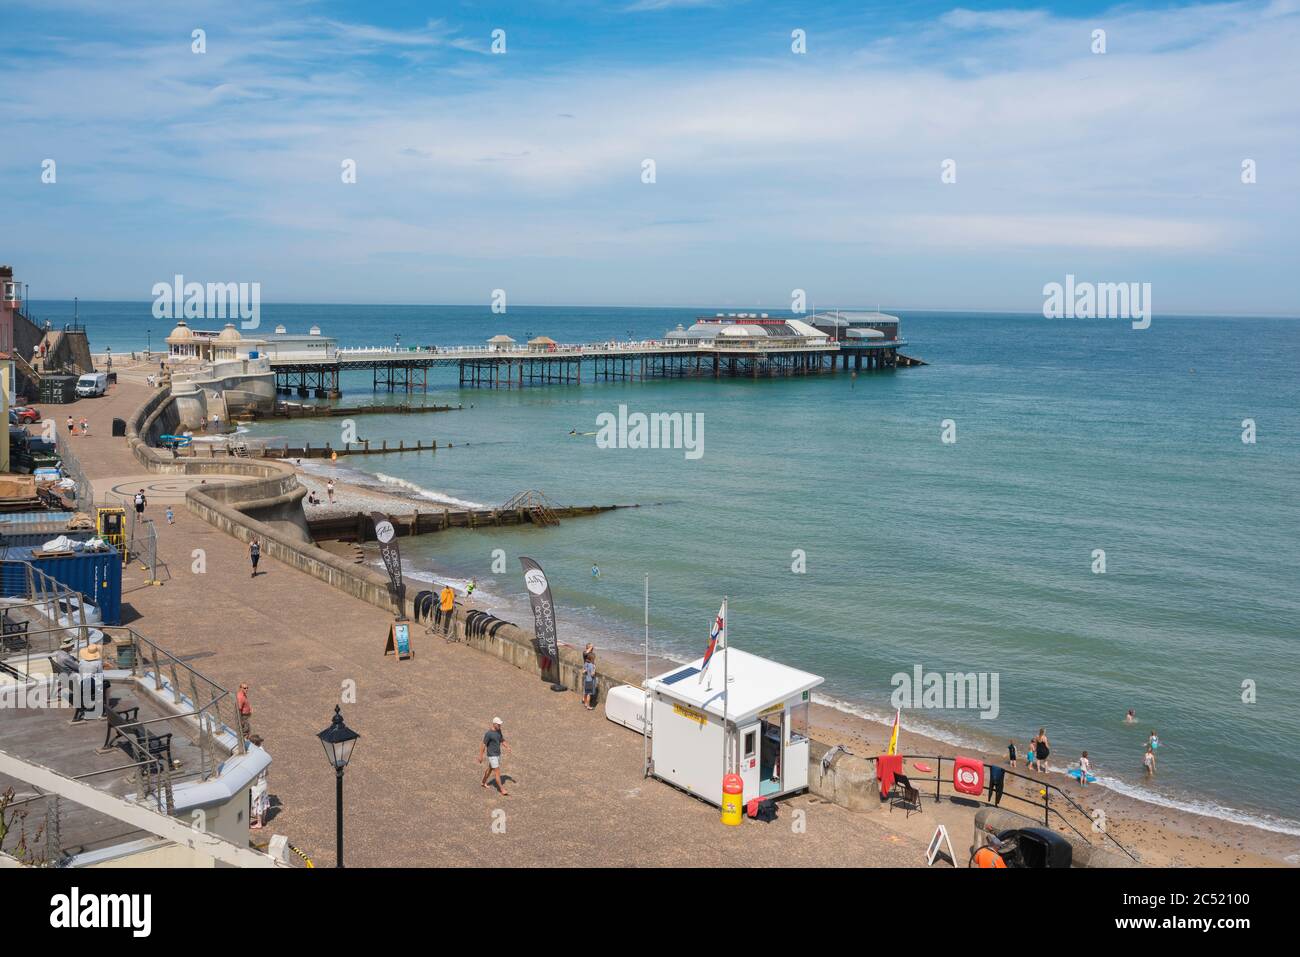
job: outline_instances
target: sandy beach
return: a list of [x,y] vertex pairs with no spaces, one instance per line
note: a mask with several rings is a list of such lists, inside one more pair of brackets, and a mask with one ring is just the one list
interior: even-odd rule
[[[1300,838],[1137,799],[1100,785],[1081,787],[1063,773],[1078,758],[1072,744],[1053,741],[1053,756],[1046,776],[1025,768],[1022,754],[1018,771],[1059,786],[1087,811],[1104,813],[1107,830],[1116,840],[1137,852],[1143,864],[1150,866],[1297,866],[1300,862]],[[325,476],[318,470],[308,472],[298,468],[300,481],[322,501],[320,505],[303,504],[308,517],[326,517],[376,509],[400,516],[418,508],[425,510],[432,504],[429,499],[356,482],[335,480],[334,503],[328,501]],[[890,731],[887,725],[819,703],[812,708],[814,737],[828,744],[842,744],[859,757],[870,757],[883,751]],[[952,757],[959,753],[1005,767],[1007,752],[962,748],[908,729],[905,716],[901,747],[905,754]],[[636,674],[644,667],[641,657],[625,652],[601,650],[603,657]],[[1034,786],[1010,777],[1006,793],[1030,797]],[[651,673],[673,667],[673,661],[651,658]],[[319,543],[341,553],[353,553],[353,546]],[[1004,799],[1003,808],[1025,811],[1029,806]],[[364,549],[367,562],[378,563],[377,551],[370,547]],[[912,769],[915,780],[926,777]],[[1067,830],[1058,822],[1055,829]]]

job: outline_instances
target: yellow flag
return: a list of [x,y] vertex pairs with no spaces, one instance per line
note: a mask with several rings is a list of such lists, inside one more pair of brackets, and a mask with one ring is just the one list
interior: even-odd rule
[[898,753],[898,743],[900,724],[900,719],[901,709],[896,710],[896,715],[891,734],[889,743],[886,754],[891,755]]

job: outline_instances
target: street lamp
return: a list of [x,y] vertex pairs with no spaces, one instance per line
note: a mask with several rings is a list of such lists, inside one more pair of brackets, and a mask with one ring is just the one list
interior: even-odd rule
[[317,734],[326,752],[327,759],[334,768],[336,773],[336,867],[343,868],[343,780],[344,770],[349,762],[354,745],[360,735],[344,725],[340,707],[336,706],[334,715],[330,726]]

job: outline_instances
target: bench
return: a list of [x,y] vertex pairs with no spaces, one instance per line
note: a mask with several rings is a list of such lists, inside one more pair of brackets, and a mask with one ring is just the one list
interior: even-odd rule
[[[169,769],[173,763],[170,748],[172,733],[157,735],[151,733],[145,728],[137,725],[139,706],[129,706],[109,710],[107,714],[107,725],[105,741],[101,751],[111,750],[119,740],[134,742],[138,750],[148,754],[153,763]],[[166,764],[161,764],[165,756]]]
[[0,645],[4,650],[15,651],[25,649],[28,645],[28,630],[31,623],[25,619],[10,620],[6,610],[0,617]]

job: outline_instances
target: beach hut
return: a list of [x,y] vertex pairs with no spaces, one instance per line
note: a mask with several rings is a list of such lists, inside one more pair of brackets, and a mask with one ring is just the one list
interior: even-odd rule
[[544,352],[549,351],[554,351],[557,345],[556,341],[546,336],[538,336],[529,340],[527,344],[532,351]]
[[516,340],[509,336],[501,333],[490,338],[487,342],[492,351],[501,351],[516,343]]
[[[774,798],[808,788],[810,692],[823,682],[823,678],[735,648],[726,651],[727,692],[724,703],[724,663],[717,654],[701,680],[703,658],[647,680],[653,775],[719,806],[724,773],[737,772],[743,781],[745,801],[753,797]],[[728,762],[724,770],[724,727]]]

